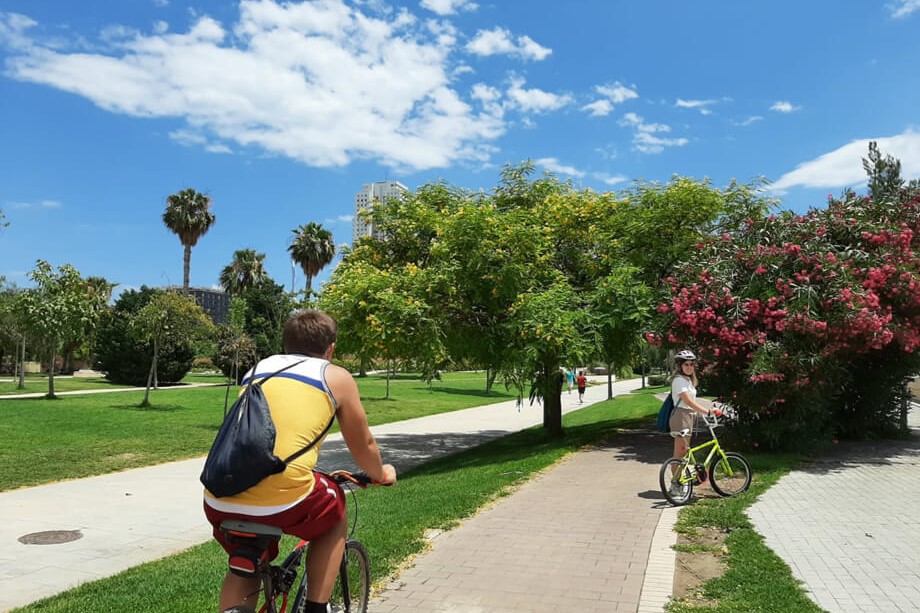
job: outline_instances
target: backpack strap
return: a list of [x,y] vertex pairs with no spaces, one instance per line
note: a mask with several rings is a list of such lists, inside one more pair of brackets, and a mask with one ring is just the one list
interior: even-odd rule
[[332,426],[335,419],[335,414],[333,411],[333,414],[323,431],[310,443],[298,451],[292,454],[283,460],[285,466],[289,463],[307,452],[315,446],[328,432]]
[[[307,445],[298,451],[292,454],[283,460],[285,467],[292,461],[306,453],[322,440],[331,428],[335,419],[335,412],[332,416],[322,432]],[[291,368],[307,361],[308,358],[301,360],[286,366],[263,378],[256,383],[250,383],[253,385],[262,385],[269,379]]]
[[257,385],[261,386],[269,379],[283,372],[307,361],[310,358],[304,358],[303,360],[299,360],[261,378],[258,382],[254,382],[255,376],[254,372],[251,380],[250,385]]

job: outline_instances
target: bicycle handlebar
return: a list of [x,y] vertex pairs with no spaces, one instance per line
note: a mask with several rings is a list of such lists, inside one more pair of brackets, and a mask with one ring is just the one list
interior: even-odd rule
[[350,484],[363,489],[371,485],[376,485],[389,486],[393,484],[389,483],[382,483],[374,481],[370,476],[363,472],[357,472],[353,473],[346,470],[335,470],[327,474],[332,480],[341,485],[346,484]]

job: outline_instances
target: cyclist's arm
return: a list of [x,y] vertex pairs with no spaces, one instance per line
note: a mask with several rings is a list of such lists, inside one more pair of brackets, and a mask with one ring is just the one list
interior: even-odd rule
[[376,482],[386,484],[393,483],[397,480],[394,467],[388,464],[383,464],[377,444],[368,426],[366,414],[360,400],[358,388],[350,373],[343,368],[330,364],[326,370],[326,381],[338,404],[337,415],[343,437],[357,465]]
[[680,398],[683,406],[686,406],[699,413],[706,415],[710,415],[710,410],[702,405],[692,398],[689,392],[684,391],[680,393]]

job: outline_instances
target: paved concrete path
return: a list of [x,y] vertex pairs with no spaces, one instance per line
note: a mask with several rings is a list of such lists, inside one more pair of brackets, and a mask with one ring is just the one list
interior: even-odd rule
[[787,562],[795,576],[802,581],[811,599],[830,613],[914,613],[920,610],[920,443],[920,414],[915,405],[910,421],[914,436],[910,441],[898,442],[841,444],[835,451],[782,478],[749,509],[749,516],[768,546]]
[[[62,591],[83,582],[107,577],[143,562],[163,557],[210,539],[210,530],[201,512],[201,488],[198,481],[203,457],[86,479],[82,479],[0,493],[0,605],[1,612]],[[388,461],[404,470],[435,457],[449,454],[542,422],[542,406],[525,404],[519,408],[513,400],[496,404],[379,426],[372,428]],[[330,436],[323,448],[323,465],[327,468],[351,468],[350,458],[339,435]],[[54,545],[27,545],[17,540],[24,535],[47,531],[80,531],[82,539]],[[588,387],[584,405],[577,404],[577,394],[563,394],[563,412],[573,411],[607,398],[606,384]],[[636,387],[637,381],[616,382],[615,393],[624,393]],[[654,487],[654,481],[642,480],[643,489]],[[593,490],[593,476],[585,484]],[[632,498],[635,488],[625,490]]]

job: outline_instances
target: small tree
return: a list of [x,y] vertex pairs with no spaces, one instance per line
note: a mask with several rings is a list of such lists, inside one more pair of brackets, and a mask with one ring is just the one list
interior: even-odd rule
[[31,335],[42,343],[49,358],[49,384],[47,398],[55,398],[54,385],[55,362],[61,346],[65,343],[84,338],[94,326],[102,309],[100,298],[87,291],[86,284],[77,270],[68,264],[60,266],[56,272],[48,262],[39,260],[28,276],[37,286],[23,292],[19,304],[25,324]]
[[153,344],[153,355],[148,375],[144,399],[140,406],[145,407],[149,406],[149,397],[151,386],[157,387],[156,375],[159,347],[170,338],[193,338],[202,334],[210,329],[211,321],[191,296],[181,295],[174,292],[159,292],[137,313],[132,322],[132,330],[139,339]]

